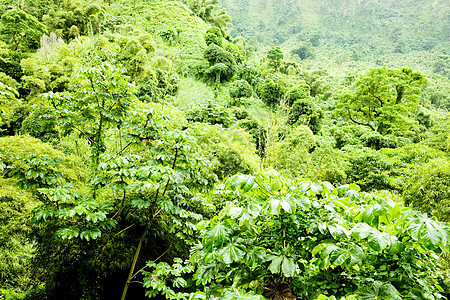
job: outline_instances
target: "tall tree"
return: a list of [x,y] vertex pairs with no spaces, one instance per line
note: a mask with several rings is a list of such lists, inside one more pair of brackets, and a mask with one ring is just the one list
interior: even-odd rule
[[371,69],[356,80],[348,91],[344,92],[341,96],[337,106],[342,114],[347,118],[356,124],[369,127],[369,128],[382,134],[386,134],[396,130],[404,130],[412,123],[409,114],[416,109],[420,99],[422,86],[427,84],[427,80],[423,74],[406,67],[398,69],[392,69],[384,66],[377,68]]
[[277,72],[281,66],[282,61],[284,57],[284,55],[280,48],[281,47],[276,46],[278,47],[273,47],[268,51],[267,56],[268,63],[270,67],[271,67]]
[[3,14],[0,21],[0,32],[1,38],[5,40],[11,49],[17,51],[17,50],[25,52],[38,48],[39,44],[40,38],[47,31],[44,25],[38,21],[35,17],[19,9],[12,9]]

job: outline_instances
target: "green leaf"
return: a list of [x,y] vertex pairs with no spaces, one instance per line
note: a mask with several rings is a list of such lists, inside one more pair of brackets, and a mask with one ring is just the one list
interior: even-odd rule
[[280,205],[281,201],[279,199],[275,198],[274,198],[270,200],[270,214],[273,215],[278,215],[280,211]]
[[289,213],[291,212],[291,206],[289,202],[283,197],[281,201],[280,202],[281,208],[284,208],[282,209]]
[[197,299],[206,300],[207,298],[205,294],[206,293],[200,292],[195,292],[197,293],[190,294],[189,299],[190,300],[195,300]]
[[274,256],[274,254],[271,258],[271,263],[269,266],[269,270],[274,274],[278,274],[280,271],[281,265],[283,260],[283,256]]
[[225,225],[225,224],[219,222],[214,225],[204,236],[202,242],[203,245],[207,250],[212,251],[214,245],[219,247],[224,244],[228,236],[228,229]]
[[296,267],[297,267],[293,259],[291,258],[284,257],[282,263],[282,268],[281,268],[285,277],[292,277],[295,275],[296,271]]
[[81,231],[80,236],[81,239],[84,239],[88,241],[91,239],[95,239],[100,237],[101,235],[101,230],[96,227],[91,227],[91,228]]
[[244,257],[245,253],[245,249],[242,245],[238,245],[234,243],[230,243],[224,248],[219,251],[219,256],[223,258],[224,263],[229,264],[230,264],[234,262],[238,262]]
[[311,190],[315,193],[313,194],[318,194],[322,193],[323,189],[323,186],[321,182],[312,182],[310,186]]
[[173,282],[173,286],[179,288],[186,287],[187,285],[187,283],[185,279],[181,277],[177,277]]
[[337,195],[337,192],[335,187],[330,183],[325,181],[326,182],[322,182],[324,192],[328,194],[333,194]]
[[427,218],[421,217],[412,221],[409,225],[407,229],[413,239],[423,244],[427,248],[432,250],[440,247],[443,242],[446,242],[444,238],[445,236],[445,229],[436,222]]
[[267,252],[265,248],[259,247],[252,247],[247,253],[246,258],[248,262],[251,267],[256,267],[261,265],[263,261],[265,261],[267,257]]
[[231,207],[228,213],[228,215],[232,218],[238,218],[241,214],[243,210],[243,208],[239,207]]
[[291,198],[292,200],[301,210],[305,211],[310,209],[311,207],[311,202],[309,198],[305,196],[300,195],[296,195],[292,197]]
[[348,236],[349,234],[348,230],[344,227],[343,226],[338,224],[333,224],[335,225],[328,225],[328,229],[330,233],[335,239],[339,239],[342,235],[344,235]]
[[379,252],[383,251],[386,247],[390,246],[390,242],[391,242],[389,234],[385,233],[386,232],[381,232],[376,229],[372,229],[372,230],[369,235],[368,239],[368,243],[371,248],[375,251]]
[[358,192],[360,191],[360,187],[357,185],[353,183],[352,182],[349,186],[350,189]]
[[373,228],[367,224],[365,223],[357,223],[351,231],[351,235],[357,240],[359,240],[367,238],[371,232]]
[[380,281],[375,281],[371,287],[360,287],[357,291],[358,299],[363,300],[403,300],[399,292],[389,283],[384,283]]
[[58,229],[55,233],[55,235],[63,239],[68,239],[77,238],[79,235],[79,229],[75,227],[66,227],[68,228],[64,228]]

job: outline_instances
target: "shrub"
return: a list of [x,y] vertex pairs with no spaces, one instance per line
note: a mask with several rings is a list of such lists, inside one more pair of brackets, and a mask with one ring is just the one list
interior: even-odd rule
[[209,46],[212,44],[214,44],[220,47],[222,47],[223,41],[222,42],[223,37],[222,33],[220,29],[220,28],[214,26],[212,27],[211,27],[206,31],[205,38],[206,45]]
[[273,108],[280,103],[282,98],[285,94],[285,84],[281,78],[277,76],[268,76],[264,81],[258,88],[259,94],[263,102],[268,106]]
[[292,54],[296,54],[303,60],[305,59],[314,57],[313,46],[310,44],[304,44],[306,45],[301,45],[301,46],[291,51]]
[[29,116],[25,118],[22,124],[20,131],[23,134],[28,134],[33,137],[38,138],[45,142],[59,142],[58,137],[58,133],[55,127],[56,125],[56,121],[45,117],[50,112],[48,109],[42,108],[33,111]]
[[266,141],[266,137],[267,133],[265,128],[264,128],[262,124],[253,118],[248,118],[238,121],[237,126],[244,129],[251,134],[252,137],[257,149],[260,156],[263,156],[265,151]]
[[316,105],[309,99],[299,99],[294,102],[291,109],[289,116],[289,124],[296,124],[294,123],[303,124],[309,126],[312,131],[315,134],[319,132],[321,128],[323,119],[324,117],[324,113],[322,109]]
[[239,173],[244,174],[253,173],[259,169],[259,158],[256,154],[256,150],[255,146],[251,141],[251,135],[239,128],[231,129],[225,129],[218,125],[200,124],[195,124],[188,129],[192,136],[196,137],[198,145],[205,151],[211,160],[216,162],[215,166],[213,170],[220,180]]
[[364,146],[378,150],[385,148],[396,148],[404,146],[412,142],[410,139],[403,137],[390,134],[384,136],[379,133],[374,131],[371,131],[366,133],[361,136],[361,141]]
[[447,159],[443,158],[430,161],[430,162],[417,168],[414,173],[407,183],[403,195],[405,204],[424,212],[434,216],[441,221],[446,222],[450,222],[450,163]]
[[206,73],[209,77],[209,81],[213,80],[217,83],[231,80],[236,71],[236,65],[233,55],[216,45],[212,44],[204,51],[204,58],[209,62],[210,68]]
[[305,99],[309,99],[310,97],[310,88],[308,84],[304,81],[303,81],[290,90],[287,94],[288,98],[288,105],[292,106],[294,102],[298,100]]
[[229,92],[231,97],[235,99],[238,98],[248,98],[252,96],[253,90],[251,85],[245,80],[238,80],[234,82],[230,88]]
[[225,127],[229,127],[235,120],[234,116],[225,108],[216,104],[211,101],[207,101],[209,102],[203,107],[189,111],[186,116],[187,120],[194,122],[202,122],[212,124],[212,125],[217,124],[223,125]]
[[432,160],[445,157],[444,153],[420,144],[409,144],[405,146],[393,149],[385,148],[377,151],[369,148],[359,149],[348,147],[343,148],[347,154],[351,166],[346,170],[349,182],[356,182],[365,191],[386,189],[391,190],[395,190],[401,193],[405,188],[405,184],[415,173],[418,166],[428,163]]

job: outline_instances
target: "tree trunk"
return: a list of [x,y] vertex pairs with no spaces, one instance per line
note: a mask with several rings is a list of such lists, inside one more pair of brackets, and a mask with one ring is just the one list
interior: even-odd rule
[[146,235],[146,231],[142,236],[140,240],[134,255],[133,261],[131,266],[130,270],[124,289],[122,295],[121,300],[125,300],[129,284],[130,284],[132,280],[135,267],[144,239]]

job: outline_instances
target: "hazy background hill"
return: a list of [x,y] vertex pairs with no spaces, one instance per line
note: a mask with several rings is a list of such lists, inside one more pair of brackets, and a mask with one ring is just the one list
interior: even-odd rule
[[407,63],[426,71],[448,76],[449,23],[448,25],[449,5],[448,1],[427,0],[423,1],[411,0],[407,1],[355,0],[285,0],[281,1],[267,0],[221,0],[221,4],[225,7],[234,21],[229,26],[231,36],[243,36],[259,50],[265,46],[280,45],[298,54],[301,59],[319,58],[326,61],[329,69],[330,63],[339,65],[346,61],[358,61],[381,65],[387,63],[394,66]]

